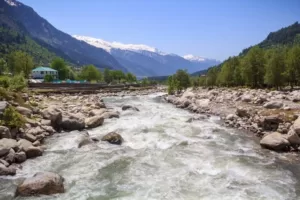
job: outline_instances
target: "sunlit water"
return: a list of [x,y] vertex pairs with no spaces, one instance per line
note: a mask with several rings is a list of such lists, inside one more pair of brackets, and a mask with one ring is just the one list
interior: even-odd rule
[[[22,168],[15,177],[0,179],[0,200],[13,199],[16,185],[22,181],[24,177],[31,177],[35,173],[41,171],[52,171],[61,174],[65,179],[66,193],[53,196],[32,197],[23,199],[94,200],[106,200],[110,199],[131,200],[194,200],[205,199],[210,200],[267,199],[278,200],[297,199],[299,185],[295,174],[291,170],[300,167],[296,164],[289,165],[279,159],[277,154],[261,149],[259,145],[251,135],[222,127],[217,116],[190,123],[186,122],[193,114],[165,103],[156,95],[138,97],[106,98],[105,102],[110,107],[117,108],[121,114],[120,118],[106,120],[103,126],[90,131],[90,135],[99,138],[111,131],[115,131],[121,134],[125,141],[121,146],[113,145],[103,142],[82,147],[81,150],[77,148],[80,133],[76,132],[57,134],[46,140],[48,148],[42,157],[26,161]],[[121,111],[121,106],[125,104],[133,105],[139,108],[141,112],[129,111]]]

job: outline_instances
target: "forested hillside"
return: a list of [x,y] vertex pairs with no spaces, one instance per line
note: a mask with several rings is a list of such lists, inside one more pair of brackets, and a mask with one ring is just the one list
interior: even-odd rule
[[239,56],[230,57],[220,65],[208,69],[205,77],[200,77],[198,81],[194,82],[198,85],[213,86],[247,86],[255,88],[264,87],[274,87],[278,88],[289,85],[292,87],[300,84],[300,24],[297,22],[292,25],[269,34],[267,38],[257,45],[246,49],[241,52]]

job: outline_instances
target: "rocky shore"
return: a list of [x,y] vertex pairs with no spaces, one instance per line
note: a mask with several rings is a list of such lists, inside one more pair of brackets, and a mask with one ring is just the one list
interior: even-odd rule
[[221,117],[224,121],[225,126],[231,127],[252,132],[257,136],[261,138],[260,145],[264,148],[276,151],[298,151],[300,143],[300,91],[295,91],[291,92],[287,91],[276,91],[245,89],[237,89],[219,88],[210,90],[200,88],[202,89],[189,89],[183,93],[178,95],[168,95],[164,97],[166,101],[175,105],[179,108],[183,108],[196,113],[217,115]]
[[[22,169],[22,163],[28,159],[32,159],[39,156],[42,156],[44,151],[47,147],[44,143],[45,139],[50,136],[57,133],[77,130],[81,131],[82,138],[78,145],[78,148],[91,143],[100,141],[96,138],[89,138],[88,130],[104,125],[103,124],[107,118],[119,118],[120,113],[111,108],[107,108],[102,98],[109,96],[144,95],[162,91],[165,89],[160,88],[129,92],[127,91],[97,94],[49,94],[45,95],[41,94],[34,94],[28,95],[27,93],[21,94],[26,106],[21,106],[17,101],[0,101],[0,113],[2,116],[6,109],[13,107],[22,117],[25,125],[20,128],[11,128],[4,126],[0,126],[0,176],[6,176],[15,175],[17,171]],[[40,172],[33,177],[25,180],[18,188],[16,194],[24,196],[59,193],[64,191],[63,184],[63,178],[56,174],[49,172]],[[112,144],[118,145],[122,144],[123,138],[116,132],[106,134],[101,141],[106,141]],[[133,107],[129,105],[123,105],[122,110],[131,109],[138,112],[138,108]]]

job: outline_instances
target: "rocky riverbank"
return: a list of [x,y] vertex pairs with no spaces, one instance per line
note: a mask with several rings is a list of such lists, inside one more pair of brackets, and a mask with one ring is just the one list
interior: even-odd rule
[[[78,130],[83,132],[81,141],[78,141],[78,148],[91,143],[98,142],[98,139],[89,137],[88,130],[98,127],[103,125],[108,118],[119,118],[120,113],[113,108],[107,108],[102,98],[108,96],[144,95],[165,90],[162,88],[131,92],[125,91],[117,93],[91,94],[87,95],[77,94],[72,95],[68,94],[53,94],[49,95],[37,94],[33,94],[29,95],[25,93],[21,95],[24,105],[20,106],[18,102],[13,100],[0,102],[0,112],[3,116],[5,110],[12,107],[20,115],[24,121],[24,125],[20,128],[11,128],[4,126],[0,126],[0,176],[6,176],[15,175],[17,171],[22,169],[22,163],[29,159],[42,156],[44,151],[48,147],[44,145],[45,138],[57,133]],[[34,177],[25,181],[17,191],[18,195],[27,196],[31,194],[50,194],[64,191],[62,181],[63,179],[58,175],[48,172],[42,172]],[[102,140],[110,143],[120,145],[124,139],[117,133],[112,132],[103,137]],[[122,110],[130,109],[139,112],[138,108],[133,107],[129,105],[123,105]],[[37,183],[41,183],[44,187],[36,187]],[[44,176],[48,179],[39,178]]]
[[260,142],[262,147],[277,151],[298,151],[300,143],[300,103],[300,91],[295,91],[291,92],[285,91],[272,91],[262,90],[217,88],[211,90],[205,89],[197,89],[195,90],[189,89],[183,93],[178,95],[169,95],[165,96],[166,101],[175,105],[180,108],[186,109],[196,113],[219,115],[224,121],[224,125],[231,127],[249,131],[262,138]]

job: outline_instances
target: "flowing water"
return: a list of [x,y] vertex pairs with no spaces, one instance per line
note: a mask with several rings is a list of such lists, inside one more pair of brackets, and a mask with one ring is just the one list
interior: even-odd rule
[[[285,155],[273,153],[267,150],[263,150],[251,135],[222,127],[217,117],[212,117],[190,123],[186,122],[193,114],[162,102],[160,97],[155,95],[138,97],[113,97],[105,99],[107,106],[120,109],[121,114],[120,118],[106,120],[104,125],[89,132],[91,136],[100,138],[105,134],[111,131],[115,131],[121,134],[125,141],[121,146],[113,145],[103,142],[82,147],[81,150],[77,148],[80,132],[75,132],[57,134],[46,140],[48,148],[42,157],[26,161],[23,166],[23,170],[18,171],[17,176],[9,178],[5,177],[0,180],[0,200],[13,199],[16,185],[22,181],[24,177],[31,177],[35,173],[41,171],[52,171],[61,174],[65,179],[66,193],[53,196],[44,196],[36,198],[16,198],[19,199],[98,200],[118,199],[123,200],[191,200],[207,199],[211,200],[264,199],[280,200],[293,199],[298,199],[299,195],[298,177],[300,168],[298,164],[289,164]],[[139,108],[141,112],[129,111],[121,111],[121,106],[125,104],[133,105]]]

